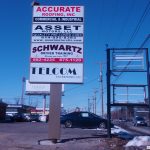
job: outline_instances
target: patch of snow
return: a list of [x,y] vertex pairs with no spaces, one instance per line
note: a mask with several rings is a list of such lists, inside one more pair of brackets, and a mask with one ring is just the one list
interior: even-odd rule
[[150,146],[150,136],[137,136],[133,138],[134,139],[130,141],[125,145],[126,147],[133,146]]
[[[124,139],[130,140],[134,138],[134,137],[131,133],[126,130],[121,128],[122,127],[117,126],[113,126],[115,127],[111,128],[111,134],[117,135],[116,136],[121,138]],[[98,128],[96,129],[90,129],[93,130],[101,131],[102,133],[102,131],[105,132],[108,130],[106,129],[102,129]]]
[[115,127],[111,129],[111,134],[114,134],[121,138],[128,140],[135,138],[134,137],[131,133],[126,130],[121,128],[122,127],[114,126]]
[[[128,133],[130,133],[126,130],[125,130],[118,126],[113,126],[115,127],[111,128],[111,134],[116,134],[121,132]],[[83,129],[86,130],[96,130],[103,131],[107,131],[107,129],[95,128],[93,129]]]
[[115,127],[111,129],[111,134],[116,134],[125,132],[123,133],[129,133],[127,130],[123,129],[122,128],[118,126],[113,126]]

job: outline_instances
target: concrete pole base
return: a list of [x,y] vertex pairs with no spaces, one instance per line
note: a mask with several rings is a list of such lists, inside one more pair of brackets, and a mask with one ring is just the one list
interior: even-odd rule
[[38,145],[54,145],[60,143],[60,140],[54,139],[47,139],[43,140],[40,140],[38,141]]

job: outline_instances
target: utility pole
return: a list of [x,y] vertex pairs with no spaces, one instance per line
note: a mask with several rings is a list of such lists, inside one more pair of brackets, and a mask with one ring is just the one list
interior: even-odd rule
[[94,92],[93,101],[93,113],[97,114],[96,113],[96,108],[97,110],[96,105],[96,101],[97,97],[96,99],[96,93],[99,91],[95,90]]
[[90,98],[88,98],[88,112],[90,112]]
[[22,106],[24,103],[24,87],[25,81],[25,77],[23,77],[22,80],[22,88],[21,101]]
[[104,95],[103,90],[103,68],[102,70],[103,66],[103,63],[100,63],[100,90],[101,104],[101,114],[103,118],[104,114],[104,105],[103,102],[104,104],[103,99],[103,93]]
[[94,95],[92,98],[92,104],[93,114],[95,111],[95,106],[94,103],[95,105],[94,99]]

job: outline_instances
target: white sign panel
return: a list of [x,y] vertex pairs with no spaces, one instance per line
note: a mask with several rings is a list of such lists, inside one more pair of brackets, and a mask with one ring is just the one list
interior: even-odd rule
[[32,35],[35,33],[83,33],[83,25],[77,24],[33,24],[32,29]]
[[73,63],[75,64],[65,63],[32,63],[30,66],[30,81],[32,82],[36,82],[36,83],[40,82],[47,83],[57,83],[57,82],[61,83],[63,79],[64,84],[65,83],[82,83],[83,81],[83,64],[81,63]]
[[55,63],[62,62],[70,62],[68,63],[81,62],[82,64],[83,60],[83,44],[74,44],[70,43],[66,44],[54,43],[32,43],[31,53],[31,57],[30,61],[33,62],[57,62]]
[[76,43],[74,42],[83,42],[83,34],[81,33],[33,33],[32,36],[32,42],[63,42],[65,43],[72,42]]
[[49,95],[50,93],[50,84],[32,84],[28,82],[30,81],[26,80],[26,94],[44,94]]
[[83,23],[83,17],[34,17],[33,20],[34,23],[59,23],[57,22],[62,23],[73,23],[71,22],[78,23]]
[[[50,93],[50,84],[40,84],[30,83],[29,80],[26,80],[26,94],[33,95],[49,95]],[[62,84],[62,94],[64,91],[64,84]]]
[[83,42],[83,25],[73,24],[41,24],[33,24],[32,29],[32,42]]
[[43,23],[48,22],[72,22],[70,23],[75,22],[83,22],[83,18],[84,14],[83,15],[84,9],[84,7],[82,6],[34,6],[33,13],[33,22],[39,23],[40,21],[40,23],[45,22]]

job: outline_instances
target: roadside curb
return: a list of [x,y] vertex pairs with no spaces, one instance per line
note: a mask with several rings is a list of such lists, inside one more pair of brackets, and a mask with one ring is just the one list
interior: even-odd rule
[[127,129],[128,129],[132,131],[140,133],[146,135],[150,136],[150,129],[149,131],[145,129],[137,127],[127,126],[126,125]]

